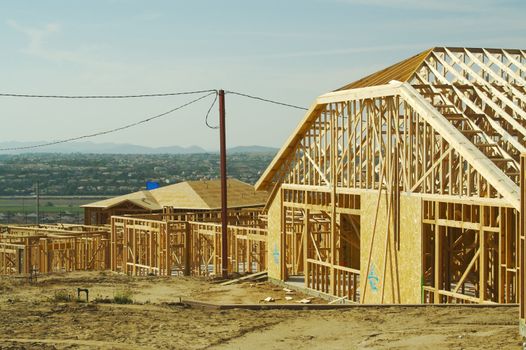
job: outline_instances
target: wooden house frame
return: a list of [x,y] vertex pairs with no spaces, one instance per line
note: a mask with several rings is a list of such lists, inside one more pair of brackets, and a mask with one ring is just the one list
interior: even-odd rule
[[108,227],[76,225],[64,225],[11,226],[5,225],[0,226],[0,275],[30,275],[36,273],[43,274],[57,272],[66,272],[88,270],[106,270],[110,268],[109,262],[110,232]]
[[517,303],[522,296],[520,267],[524,259],[524,233],[519,229],[521,221],[521,156],[526,146],[526,53],[519,50],[438,47],[428,50],[316,99],[297,128],[276,156],[256,185],[256,190],[272,191],[268,204],[268,270],[270,278],[285,281],[300,276],[308,288],[359,303]]
[[[141,275],[152,274],[164,276],[180,275],[213,276],[221,276],[222,240],[221,218],[219,212],[178,214],[169,212],[162,215],[154,215],[127,217],[112,216],[111,223],[110,265],[113,271],[122,272],[132,275]],[[265,271],[267,266],[267,243],[266,216],[264,211],[253,209],[229,210],[227,230],[227,253],[228,265],[227,269],[229,273],[248,273]]]

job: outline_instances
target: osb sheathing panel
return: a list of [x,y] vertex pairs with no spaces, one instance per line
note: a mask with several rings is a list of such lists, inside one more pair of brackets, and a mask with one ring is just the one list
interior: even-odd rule
[[[387,225],[391,222],[387,218],[387,196],[383,194],[379,203],[378,219],[376,223],[376,232],[371,250],[371,242],[373,234],[374,221],[378,199],[378,193],[367,193],[361,195],[361,250],[360,254],[361,264],[361,288],[362,294],[361,303],[379,304],[400,303],[408,304],[421,303],[421,199],[400,194],[400,232],[399,247],[395,241],[393,230],[389,235],[389,244],[386,261]],[[368,270],[369,254],[370,249],[372,252]]]
[[422,280],[422,246],[421,199],[405,195],[400,195],[400,248],[399,255],[400,287],[401,303],[408,304],[414,304],[421,303],[422,299],[422,292],[421,288]]
[[282,279],[280,266],[282,259],[281,234],[281,191],[278,190],[268,210],[268,250],[267,248],[268,256],[268,276],[271,278]]

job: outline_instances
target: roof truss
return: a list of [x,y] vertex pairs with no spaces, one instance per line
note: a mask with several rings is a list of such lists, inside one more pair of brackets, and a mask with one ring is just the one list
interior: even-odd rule
[[[490,159],[463,133],[450,123],[438,109],[423,97],[408,83],[393,82],[376,88],[353,89],[347,92],[336,92],[321,96],[317,101],[322,108],[312,108],[300,132],[295,144],[283,149],[267,172],[267,182],[273,169],[280,169],[273,172],[272,182],[280,182],[318,186],[369,189],[383,188],[393,172],[402,191],[442,195],[471,196],[485,198],[504,198],[513,206],[519,206],[518,186],[496,165],[497,159]],[[334,152],[335,164],[331,164],[331,152]],[[261,180],[256,186],[265,186]]]
[[[526,152],[526,54],[521,50],[456,48],[433,48],[333,92],[320,96],[256,185],[258,189],[266,189],[281,182],[316,186],[376,189],[383,186],[379,181],[382,171],[389,173],[391,165],[398,164],[400,184],[404,191],[420,193],[485,198],[504,198],[512,207],[519,208],[519,154]],[[333,153],[335,165],[330,161]]]

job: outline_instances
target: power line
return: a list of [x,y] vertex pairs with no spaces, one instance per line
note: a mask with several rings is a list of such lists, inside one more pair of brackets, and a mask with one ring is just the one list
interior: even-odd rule
[[264,98],[260,97],[232,91],[226,91],[226,93],[245,97],[261,101],[284,106],[293,108],[307,111],[309,109],[299,106],[290,104],[277,101]]
[[[0,93],[0,97],[40,98],[63,99],[117,99],[134,98],[157,97],[198,94],[207,93],[207,94],[186,103],[163,113],[129,124],[123,126],[108,130],[66,139],[29,146],[14,147],[4,148],[0,148],[0,151],[9,151],[33,149],[48,146],[109,134],[136,126],[162,117],[195,103],[211,95],[216,95],[206,114],[205,119],[206,126],[212,129],[218,129],[218,127],[209,124],[208,119],[211,111],[217,101],[218,91],[214,89],[208,90],[202,90],[178,92],[132,95],[48,95],[26,94]],[[297,109],[304,110],[308,110],[307,108],[247,94],[231,91],[225,91],[225,93],[236,95],[269,103]]]
[[108,130],[85,135],[65,139],[36,145],[6,148],[1,148],[0,151],[7,151],[24,150],[37,148],[59,144],[93,137],[108,134],[130,128],[138,125],[143,124],[162,117],[195,103],[213,94],[217,94],[216,90],[209,90],[209,93],[172,109],[162,113],[136,122],[112,129]]
[[219,127],[217,126],[211,126],[208,122],[208,118],[211,111],[216,102],[218,97],[218,93],[216,91],[215,97],[206,114],[205,119],[205,123],[208,128],[213,129],[219,129]]
[[[185,91],[179,92],[161,93],[126,95],[54,95],[32,94],[2,93],[0,93],[0,97],[34,98],[64,99],[121,99],[136,98],[159,97],[164,97],[184,95],[199,94],[213,92],[217,93],[217,90],[213,89],[209,89],[205,90]],[[227,93],[253,99],[274,104],[280,105],[303,110],[309,110],[306,108],[295,105],[260,97],[233,91],[224,91]],[[214,100],[212,106],[215,104],[216,100]]]
[[0,97],[8,97],[31,98],[39,98],[62,99],[120,99],[135,98],[158,97],[163,97],[184,95],[199,94],[211,92],[216,92],[216,90],[210,89],[206,90],[186,91],[181,92],[159,93],[148,94],[126,95],[51,95],[29,94],[4,93],[0,93]]
[[[205,90],[200,90],[176,92],[162,93],[127,95],[55,95],[33,94],[2,93],[0,93],[0,97],[32,98],[66,99],[121,99],[136,98],[159,97],[164,97],[184,95],[199,94],[213,92],[217,93],[217,90],[213,89],[209,89]],[[233,91],[224,91],[227,93],[253,99],[261,101],[284,106],[302,110],[309,110],[303,107],[269,99]],[[212,105],[212,107],[215,103],[215,99]]]

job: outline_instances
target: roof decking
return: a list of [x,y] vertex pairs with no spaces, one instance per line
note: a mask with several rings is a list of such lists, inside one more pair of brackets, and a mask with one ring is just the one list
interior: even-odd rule
[[[160,210],[164,207],[172,207],[180,209],[199,210],[213,210],[221,208],[220,193],[220,180],[209,180],[205,181],[188,181],[163,187],[148,191],[144,190],[84,205],[82,207],[107,209],[117,206],[126,202],[130,202],[147,210],[155,211]],[[236,179],[228,179],[227,183],[228,189],[228,208],[234,208],[251,207],[264,205],[268,196],[267,191],[256,192],[253,186]]]
[[407,59],[386,68],[347,85],[340,88],[334,91],[339,91],[387,84],[393,80],[404,82],[408,81],[415,72],[417,70],[432,51],[432,49],[429,49]]

